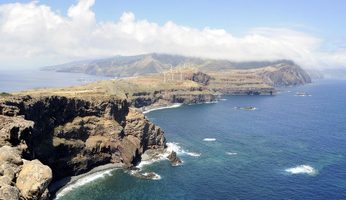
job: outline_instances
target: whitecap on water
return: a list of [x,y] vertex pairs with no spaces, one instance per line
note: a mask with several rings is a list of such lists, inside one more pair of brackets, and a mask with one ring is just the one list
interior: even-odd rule
[[187,155],[193,157],[197,157],[201,156],[201,154],[196,152],[191,152],[187,150],[184,150],[180,145],[179,147],[179,143],[174,142],[170,142],[166,144],[167,146],[166,150],[163,153],[159,154],[152,158],[147,160],[143,160],[139,163],[137,167],[140,169],[141,169],[145,166],[150,165],[156,162],[158,162],[164,160],[168,160],[168,158],[167,158],[172,152],[173,151],[177,153],[179,155]]
[[200,103],[203,104],[215,104],[219,102],[217,101],[207,101],[209,102]]
[[106,171],[97,172],[93,174],[89,175],[87,175],[66,186],[60,191],[56,194],[56,198],[54,199],[58,199],[66,194],[71,191],[77,188],[87,184],[101,178],[105,178],[105,177],[113,175],[110,172],[114,170],[104,170]]
[[291,174],[302,174],[315,175],[317,171],[312,167],[308,165],[300,165],[290,168],[286,169],[285,171]]
[[235,152],[226,152],[227,155],[237,155],[237,153]]
[[194,157],[198,157],[202,154],[195,152],[191,152],[187,150],[182,149],[181,145],[180,147],[179,144],[180,143],[176,143],[172,142],[173,143],[167,143],[167,152],[168,152],[167,156],[173,151],[174,151],[179,155],[188,155]]
[[190,152],[185,152],[186,154],[193,157],[198,157],[202,155],[200,153]]
[[161,178],[162,177],[158,174],[154,172],[143,172],[142,174],[141,170],[131,170],[130,173],[130,175],[134,176],[138,178],[152,180],[160,180]]
[[212,141],[216,141],[216,138],[204,138],[203,141],[212,142]]
[[158,174],[153,172],[147,172],[142,174],[147,177],[151,177],[152,180],[160,180],[161,178],[162,177]]

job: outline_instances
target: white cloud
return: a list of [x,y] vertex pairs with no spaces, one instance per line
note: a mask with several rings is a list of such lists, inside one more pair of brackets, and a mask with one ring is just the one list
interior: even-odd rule
[[136,19],[134,14],[130,12],[125,12],[118,21],[98,22],[95,18],[95,14],[91,9],[95,0],[80,0],[77,5],[72,5],[68,10],[66,17],[54,11],[48,6],[34,2],[25,4],[17,3],[0,5],[0,68],[7,66],[38,66],[61,63],[67,61],[112,56],[119,54],[124,55],[129,55],[154,52],[180,54],[191,56],[228,59],[239,61],[262,60],[291,59],[305,67],[312,68],[341,67],[346,65],[346,52],[341,51],[335,52],[324,52],[319,50],[323,41],[319,38],[294,30],[282,28],[255,28],[242,37],[236,37],[222,29],[205,28],[201,30],[186,26],[182,26],[170,21],[161,26],[156,23]]

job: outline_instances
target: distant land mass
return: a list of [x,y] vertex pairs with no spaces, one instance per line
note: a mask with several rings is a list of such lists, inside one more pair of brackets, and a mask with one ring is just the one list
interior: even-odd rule
[[47,70],[61,72],[83,73],[92,75],[96,75],[118,77],[129,77],[157,73],[161,73],[170,70],[171,68],[180,68],[188,66],[192,66],[203,71],[217,71],[235,69],[252,69],[281,64],[289,66],[298,66],[292,61],[288,60],[266,61],[236,62],[228,60],[212,59],[206,59],[194,57],[188,57],[176,55],[152,53],[150,54],[146,54],[130,56],[118,56],[102,59],[88,60],[73,62],[57,65],[42,67],[41,70]]

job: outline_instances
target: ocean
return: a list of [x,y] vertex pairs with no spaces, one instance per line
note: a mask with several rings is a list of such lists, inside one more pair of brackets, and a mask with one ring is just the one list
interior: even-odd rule
[[110,77],[96,76],[78,73],[68,73],[49,71],[42,71],[38,69],[36,70],[22,70],[0,69],[0,92],[15,92],[30,89],[44,88],[59,87],[63,87],[81,85],[99,80],[111,79]]
[[[142,172],[153,172],[157,174],[156,180],[146,180],[133,177],[129,171],[119,170],[110,170],[87,177],[70,186],[59,194],[58,198],[62,200],[93,199],[165,199],[169,200],[180,199],[263,199],[268,200],[275,199],[346,199],[346,82],[325,80],[299,87],[283,88],[277,96],[225,96],[216,104],[185,105],[170,109],[159,110],[146,113],[147,117],[164,129],[169,147],[175,149],[184,163],[180,166],[172,167],[167,160],[159,161],[140,165]],[[304,91],[309,95],[297,96],[296,92]],[[252,106],[257,109],[238,109],[247,106]]]
[[[131,171],[117,170],[109,170],[88,176],[69,186],[57,195],[60,200],[79,200],[144,199],[163,199],[167,200],[182,199],[192,200],[196,199],[263,199],[268,200],[275,199],[346,199],[346,81],[339,81],[321,80],[305,86],[284,88],[276,96],[225,96],[216,103],[207,104],[174,106],[175,108],[158,110],[146,113],[147,117],[162,128],[165,132],[169,148],[174,149],[183,161],[181,166],[172,167],[166,159],[150,163],[140,163],[142,172],[156,172],[155,180],[144,180],[131,175]],[[20,72],[16,74],[1,71],[0,82],[0,91],[10,92],[38,87],[52,87],[82,84],[84,80],[89,81],[102,79],[105,77],[96,77],[79,74],[70,74],[50,72]],[[296,92],[304,91],[309,95],[297,96]],[[257,109],[239,109],[251,106]]]

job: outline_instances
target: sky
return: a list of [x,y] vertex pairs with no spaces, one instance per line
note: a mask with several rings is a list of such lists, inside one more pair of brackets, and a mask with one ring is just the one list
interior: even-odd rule
[[118,55],[131,55],[156,52],[191,56],[239,61],[290,59],[306,68],[315,69],[325,69],[346,68],[346,11],[346,0],[263,0],[259,1],[243,0],[216,0],[212,1],[202,0],[141,0],[50,0],[32,1],[28,0],[18,1],[0,0],[0,69],[15,68],[32,68],[78,60],[108,57]]

